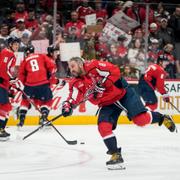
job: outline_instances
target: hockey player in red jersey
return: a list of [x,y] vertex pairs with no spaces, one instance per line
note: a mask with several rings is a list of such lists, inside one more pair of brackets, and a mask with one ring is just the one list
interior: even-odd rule
[[145,103],[145,106],[151,110],[153,110],[157,109],[158,104],[157,97],[155,93],[155,91],[159,92],[162,96],[162,97],[165,102],[169,102],[170,101],[169,94],[166,92],[165,87],[165,83],[164,83],[166,75],[167,74],[165,70],[164,69],[168,63],[168,60],[162,55],[161,55],[158,57],[157,64],[151,64],[146,71],[144,75],[142,75],[139,81],[138,86],[138,90],[140,95],[143,99]]
[[109,169],[122,169],[124,161],[121,154],[121,148],[118,148],[116,138],[113,132],[117,125],[118,118],[123,110],[127,113],[128,118],[133,121],[136,125],[140,126],[144,126],[148,124],[157,123],[160,125],[164,124],[166,128],[172,132],[176,131],[176,127],[173,121],[168,115],[164,115],[158,112],[152,112],[147,110],[143,104],[133,88],[129,86],[129,85],[121,75],[118,67],[108,62],[93,60],[84,63],[80,57],[74,57],[68,62],[71,73],[75,78],[70,82],[70,91],[69,96],[63,104],[62,111],[62,115],[66,117],[72,114],[74,106],[75,107],[86,98],[94,104],[98,105],[100,109],[98,117],[98,129],[108,150],[107,153],[111,155],[111,159],[105,163]]
[[5,131],[5,129],[8,119],[9,113],[11,109],[11,105],[9,101],[8,93],[10,84],[10,79],[15,77],[16,75],[16,67],[15,69],[16,59],[14,53],[14,52],[18,51],[19,47],[20,41],[18,38],[14,37],[9,37],[7,41],[8,47],[2,50],[0,54],[0,68],[1,66],[0,75],[0,140],[5,140],[9,139],[10,134]]
[[[42,118],[41,124],[46,119],[49,113],[52,102],[52,92],[50,88],[50,82],[52,81],[56,81],[55,72],[56,69],[55,64],[50,58],[45,55],[41,54],[38,54],[34,53],[34,48],[32,45],[26,48],[27,56],[23,61],[20,66],[19,70],[18,79],[19,79],[16,83],[16,87],[21,89],[30,99],[33,99],[33,102],[39,107],[42,114]],[[19,111],[19,118],[20,122],[19,122],[18,126],[23,126],[26,115],[27,112],[30,105],[29,101],[25,95],[23,95],[23,97]],[[24,85],[21,85],[21,81],[22,83]]]

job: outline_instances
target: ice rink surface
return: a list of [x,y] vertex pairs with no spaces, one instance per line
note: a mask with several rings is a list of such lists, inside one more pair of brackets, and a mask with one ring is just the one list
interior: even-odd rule
[[[117,135],[118,145],[122,147],[122,154],[125,161],[126,170],[116,170],[110,171],[106,169],[105,162],[111,157],[106,154],[106,149],[98,133],[96,125],[86,125],[78,126],[56,126],[66,139],[79,141],[77,145],[69,145],[52,129],[41,130],[23,141],[22,138],[38,126],[24,126],[21,131],[17,131],[17,127],[10,127],[6,130],[11,133],[11,139],[6,142],[0,142],[0,180],[100,180],[98,179],[107,180],[180,180],[180,133],[170,133],[165,127],[151,126],[141,128],[134,125],[118,125],[117,129],[113,132]],[[80,142],[85,142],[85,144],[81,146]],[[180,131],[180,125],[178,125],[179,129]]]

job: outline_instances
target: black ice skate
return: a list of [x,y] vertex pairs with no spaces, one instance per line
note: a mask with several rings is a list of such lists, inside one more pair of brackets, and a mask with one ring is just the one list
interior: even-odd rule
[[121,170],[125,169],[123,162],[124,162],[124,161],[122,157],[121,152],[115,152],[117,153],[113,153],[110,160],[106,162],[106,167],[107,165],[108,170]]
[[10,134],[6,132],[3,128],[0,128],[0,141],[7,141],[9,139],[10,135]]
[[164,115],[164,118],[162,122],[161,121],[159,125],[161,126],[163,123],[165,127],[171,132],[172,132],[176,131],[177,133],[177,129],[175,124],[171,116],[167,115]]
[[20,121],[17,125],[17,127],[22,127],[24,124],[24,120],[20,120]]
[[41,116],[39,120],[39,125],[43,127],[43,128],[46,127],[44,128],[48,129],[52,126],[51,125],[50,123],[46,123],[48,122],[47,117],[45,117]]

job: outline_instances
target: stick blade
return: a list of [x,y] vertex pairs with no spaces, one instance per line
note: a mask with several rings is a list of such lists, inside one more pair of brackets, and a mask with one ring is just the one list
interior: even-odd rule
[[70,145],[76,145],[77,144],[77,140],[72,140],[74,141],[65,141]]

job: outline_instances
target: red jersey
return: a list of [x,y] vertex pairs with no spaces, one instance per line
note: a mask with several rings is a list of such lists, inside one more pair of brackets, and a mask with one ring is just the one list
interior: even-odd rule
[[31,55],[27,56],[21,64],[19,70],[19,78],[22,82],[24,84],[30,86],[36,86],[49,83],[49,79],[48,74],[52,75],[50,76],[54,75],[55,71],[55,64],[50,58],[45,55],[41,54],[29,54]]
[[1,68],[0,72],[0,76],[3,80],[3,83],[0,84],[0,87],[2,87],[6,89],[10,88],[9,87],[9,82],[10,78],[13,78],[14,77],[14,73],[16,61],[16,56],[15,58],[14,52],[6,48],[2,50],[0,54],[0,68]]
[[72,21],[67,23],[65,26],[65,32],[69,33],[70,32],[72,27],[76,29],[76,33],[79,38],[81,34],[83,29],[85,26],[86,25],[82,22],[78,20],[77,22],[72,22]]
[[[86,72],[86,75],[79,78],[75,78],[72,80],[70,82],[69,88],[70,92],[68,100],[72,102],[74,104],[79,104],[79,102],[83,101],[88,95],[88,100],[92,103],[96,105],[103,106],[111,104],[122,98],[125,95],[126,91],[124,88],[119,88],[113,84],[121,78],[120,73],[120,71],[118,67],[108,62],[95,60],[91,60],[90,62],[85,62],[84,64],[84,68]],[[105,89],[104,94],[98,94],[100,95],[95,98],[92,93],[97,82],[102,82],[101,84]],[[77,89],[78,91],[74,90]]]
[[166,92],[164,84],[165,78],[167,73],[165,71],[162,67],[156,64],[152,64],[154,65],[150,65],[146,71],[144,77],[144,79],[150,86],[151,87],[155,90],[156,90],[160,93],[162,94],[166,94]]
[[88,15],[95,13],[95,12],[90,6],[86,7],[80,6],[75,10],[78,12],[79,16],[79,20],[82,20],[80,21],[85,22],[85,16]]
[[106,9],[101,9],[99,10],[95,10],[96,16],[96,18],[103,18],[105,21],[108,17],[108,15]]

